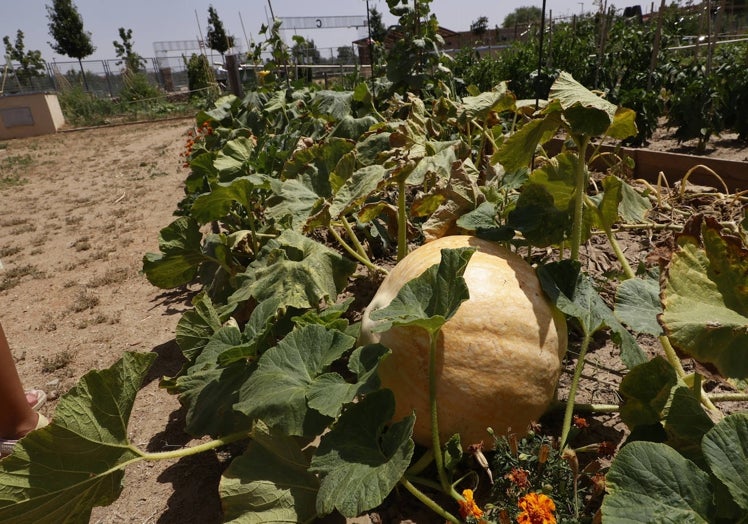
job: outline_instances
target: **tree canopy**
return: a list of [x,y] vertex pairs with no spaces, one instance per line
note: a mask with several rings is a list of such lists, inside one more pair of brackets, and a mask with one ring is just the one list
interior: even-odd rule
[[536,6],[524,6],[516,9],[505,17],[503,24],[503,28],[511,28],[517,25],[523,25],[540,20],[542,16],[542,12],[540,8]]
[[48,43],[56,53],[81,60],[94,52],[96,48],[92,45],[91,33],[84,31],[83,21],[81,16],[72,0],[53,0],[52,6],[46,5],[49,21],[49,33],[55,41]]
[[484,34],[487,30],[488,26],[488,17],[482,16],[477,19],[471,23],[470,27],[470,31],[476,35],[480,35]]
[[218,52],[223,56],[228,49],[234,46],[234,37],[226,33],[223,23],[218,14],[216,9],[211,5],[208,10],[209,14],[208,20],[207,37],[207,46],[212,49]]
[[127,71],[134,73],[138,72],[142,68],[146,61],[137,53],[133,51],[133,47],[132,30],[121,27],[119,29],[119,35],[122,42],[114,41],[112,42],[116,52],[116,56],[121,59],[117,63],[117,65],[124,63]]
[[371,37],[374,40],[378,42],[382,42],[387,34],[387,29],[382,20],[382,13],[378,11],[376,7],[372,7],[369,12],[369,25]]
[[14,70],[16,77],[21,85],[30,85],[31,78],[41,76],[45,66],[39,50],[26,50],[24,42],[24,34],[20,29],[17,30],[15,42],[11,43],[10,37],[6,35],[3,39],[5,47],[5,53],[10,59],[10,60],[19,64],[18,68]]

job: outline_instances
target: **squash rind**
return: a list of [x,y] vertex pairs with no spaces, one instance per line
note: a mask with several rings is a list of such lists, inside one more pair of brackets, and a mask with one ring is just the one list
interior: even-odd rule
[[415,411],[414,441],[425,446],[431,446],[428,388],[428,366],[429,344],[427,332],[420,327],[394,327],[384,333],[374,333],[370,313],[389,304],[403,285],[433,265],[440,263],[441,249],[472,246],[477,248],[465,271],[464,277],[471,295],[441,330],[437,351],[437,400],[441,443],[458,432],[464,445],[483,441],[491,445],[487,428],[492,427],[496,434],[523,432],[544,413],[554,396],[567,343],[565,318],[546,298],[533,268],[517,255],[494,243],[470,236],[457,235],[441,238],[419,247],[397,264],[385,279],[363,315],[360,343],[380,342],[393,352],[380,363],[379,370],[382,386],[393,390],[396,400],[395,421]]

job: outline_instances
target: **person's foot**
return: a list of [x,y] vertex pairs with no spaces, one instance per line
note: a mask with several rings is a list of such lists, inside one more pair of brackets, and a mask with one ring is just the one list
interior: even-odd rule
[[21,430],[21,432],[13,438],[0,438],[0,459],[12,453],[15,446],[20,438],[24,437],[33,430],[40,429],[49,425],[49,420],[43,415],[39,413],[34,413],[37,417],[37,419],[34,426]]
[[47,397],[46,393],[44,391],[35,389],[25,391],[26,398],[27,402],[31,408],[35,411],[42,407],[46,401]]

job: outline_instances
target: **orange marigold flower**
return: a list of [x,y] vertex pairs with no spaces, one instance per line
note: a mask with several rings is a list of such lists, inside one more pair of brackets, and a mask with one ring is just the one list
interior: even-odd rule
[[543,494],[537,493],[529,493],[519,500],[518,505],[521,511],[517,518],[518,524],[556,524],[556,519],[554,515],[556,509],[555,504],[551,498]]
[[471,516],[479,519],[483,516],[483,511],[478,507],[474,500],[473,491],[470,489],[465,489],[462,493],[465,500],[459,501],[460,513],[463,519],[465,519]]
[[598,447],[598,455],[607,457],[615,455],[616,444],[612,442],[608,441],[602,441]]
[[530,487],[529,477],[527,471],[521,468],[514,468],[509,472],[504,477],[521,489],[526,489]]
[[581,429],[589,427],[589,424],[586,419],[577,415],[573,415],[573,423],[577,428]]

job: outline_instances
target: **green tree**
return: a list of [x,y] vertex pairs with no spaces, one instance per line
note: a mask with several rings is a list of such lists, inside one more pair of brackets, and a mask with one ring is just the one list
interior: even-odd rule
[[391,14],[399,18],[395,42],[386,54],[387,77],[395,91],[403,94],[409,90],[421,97],[424,90],[432,92],[439,82],[451,83],[453,79],[449,67],[451,60],[442,50],[444,41],[438,30],[438,21],[430,11],[430,0],[387,0]]
[[503,28],[511,28],[520,25],[525,25],[540,20],[542,16],[542,12],[540,8],[536,6],[524,6],[516,9],[505,17],[503,24]]
[[117,63],[118,66],[124,63],[127,72],[136,73],[144,67],[146,60],[133,50],[132,30],[119,27],[119,35],[122,42],[113,41],[117,57],[121,59]]
[[220,53],[223,59],[226,51],[230,48],[234,46],[234,37],[226,33],[222,20],[219,17],[216,9],[211,5],[208,10],[209,14],[208,20],[207,37],[207,47]]
[[296,35],[292,38],[295,42],[291,49],[291,53],[295,63],[298,64],[319,64],[321,56],[319,51],[316,47],[314,40],[307,40],[303,37]]
[[344,64],[354,64],[356,60],[355,54],[351,46],[342,46],[337,48],[337,63]]
[[387,29],[382,20],[382,13],[378,11],[376,7],[371,7],[369,14],[369,26],[371,37],[374,40],[378,42],[383,42],[387,34]]
[[82,59],[92,54],[95,50],[91,40],[91,33],[84,31],[82,18],[72,0],[53,0],[52,6],[46,5],[49,21],[49,33],[55,41],[48,43],[56,53],[73,58],[78,60],[85,87],[88,91],[88,85],[82,65]]
[[31,78],[43,76],[45,65],[39,50],[25,50],[24,38],[24,34],[20,29],[17,30],[15,43],[11,43],[10,36],[4,36],[3,41],[5,45],[6,56],[10,58],[10,60],[19,64],[19,68],[14,70],[16,77],[21,85],[31,87]]
[[471,23],[470,27],[470,31],[474,34],[478,36],[482,35],[487,31],[488,25],[488,17],[482,16],[477,19]]

